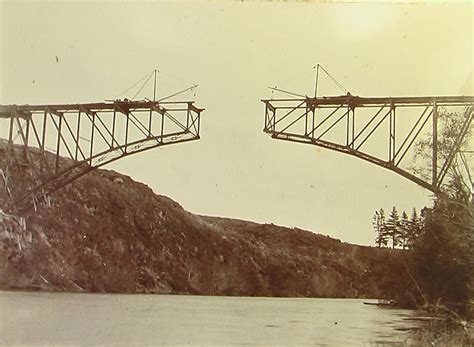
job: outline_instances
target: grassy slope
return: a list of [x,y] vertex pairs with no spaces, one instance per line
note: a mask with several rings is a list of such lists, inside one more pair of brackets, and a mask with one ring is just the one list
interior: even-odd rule
[[[0,288],[9,288],[104,292],[187,293],[199,294],[277,296],[349,297],[395,297],[404,291],[406,282],[403,276],[403,253],[394,251],[346,244],[331,238],[302,230],[279,227],[272,224],[259,224],[237,220],[194,215],[186,211],[177,203],[166,197],[154,194],[150,188],[123,175],[108,170],[96,170],[51,196],[52,206],[41,205],[37,212],[26,213],[26,230],[21,229],[17,218],[9,218],[0,223]],[[29,163],[25,163],[17,148],[14,162],[9,165],[13,194],[19,194],[29,184],[34,184],[40,175],[38,157],[34,153]],[[0,168],[6,171],[8,157],[4,148],[0,148]],[[0,177],[0,209],[9,201],[3,191],[3,181]]]

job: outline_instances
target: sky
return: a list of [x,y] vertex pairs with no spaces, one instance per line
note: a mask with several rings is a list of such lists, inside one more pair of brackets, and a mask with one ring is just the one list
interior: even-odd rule
[[[353,95],[376,96],[473,95],[473,4],[469,2],[452,4],[426,3],[339,3],[131,2],[44,2],[0,1],[0,104],[29,104],[93,102],[124,97],[120,93],[155,68],[159,70],[157,92],[160,97],[199,83],[198,89],[182,97],[195,99],[198,106],[203,107],[201,137],[199,141],[169,146],[133,155],[106,166],[146,184],[157,193],[171,197],[189,211],[200,214],[236,218],[305,229],[354,243],[372,245],[375,236],[371,222],[375,210],[396,206],[400,210],[431,205],[431,193],[396,174],[353,157],[312,146],[273,140],[263,133],[264,107],[261,98],[284,96],[271,93],[267,86],[275,86],[311,96],[314,86],[314,65],[321,64]],[[340,93],[327,78],[321,77],[317,94],[328,95]],[[148,85],[140,96],[152,96],[152,87]]]

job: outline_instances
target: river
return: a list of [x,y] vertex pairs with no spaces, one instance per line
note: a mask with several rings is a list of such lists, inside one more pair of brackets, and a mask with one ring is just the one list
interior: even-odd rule
[[8,292],[0,292],[0,345],[148,345],[314,345],[344,346],[363,345],[390,345],[406,342],[409,334],[405,329],[414,327],[417,313],[413,311],[363,305],[364,300],[356,299],[259,298],[157,295],[85,294],[25,292]]

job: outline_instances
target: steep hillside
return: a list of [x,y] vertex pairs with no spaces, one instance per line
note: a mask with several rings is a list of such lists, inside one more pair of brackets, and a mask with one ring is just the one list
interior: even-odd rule
[[[403,291],[403,253],[388,250],[347,244],[331,238],[295,228],[291,229],[268,224],[258,224],[244,221],[195,215],[186,211],[177,203],[166,197],[154,194],[150,188],[123,175],[107,170],[96,170],[58,191],[50,197],[50,205],[44,203],[24,214],[24,219],[0,213],[0,289],[36,289],[64,291],[148,293],[184,293],[218,295],[347,297],[396,297],[397,292]],[[18,195],[41,176],[39,156],[33,153],[29,162],[25,161],[20,148],[16,148],[14,158],[7,154],[5,146],[0,146],[0,169],[10,177],[9,187],[13,196]],[[10,200],[0,174],[0,209]]]

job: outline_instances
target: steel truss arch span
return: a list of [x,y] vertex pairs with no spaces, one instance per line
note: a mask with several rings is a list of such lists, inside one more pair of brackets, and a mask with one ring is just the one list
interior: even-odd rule
[[[437,194],[442,194],[442,183],[470,128],[474,114],[474,96],[405,97],[365,97],[353,96],[349,94],[341,96],[309,98],[265,99],[261,101],[265,104],[265,121],[263,131],[275,139],[314,145],[354,156],[392,171]],[[431,177],[428,179],[402,168],[401,163],[409,151],[413,149],[414,142],[421,137],[422,131],[429,131],[431,139],[437,139],[440,128],[438,119],[440,107],[454,107],[463,108],[463,118],[453,142],[447,152],[447,156],[441,157],[437,141],[431,142]],[[386,156],[372,154],[365,150],[366,142],[377,134],[383,133],[381,129],[384,124],[389,128],[383,135],[387,146]],[[415,122],[402,133],[402,138],[397,140],[400,135],[397,131],[397,110],[410,109],[415,110]],[[362,123],[356,113],[363,109],[367,116]]]
[[29,189],[19,196],[12,198],[7,211],[24,208],[95,169],[130,155],[159,147],[196,140],[200,139],[201,113],[204,109],[196,107],[193,101],[161,101],[163,102],[118,100],[113,102],[78,104],[48,105],[0,105],[0,120],[8,124],[7,146],[9,155],[14,155],[13,149],[19,145],[27,161],[33,151],[39,152],[41,157],[41,171],[46,174],[39,184]]

